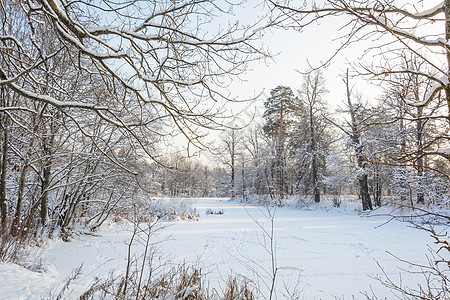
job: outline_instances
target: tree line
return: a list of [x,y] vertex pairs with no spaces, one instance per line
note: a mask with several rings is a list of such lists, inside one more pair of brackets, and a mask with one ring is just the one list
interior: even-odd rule
[[[324,193],[337,195],[350,188],[360,196],[364,211],[380,204],[382,195],[392,195],[404,203],[430,203],[441,197],[448,186],[448,129],[449,87],[447,73],[449,59],[445,54],[443,66],[429,55],[437,48],[447,51],[442,41],[416,37],[413,23],[397,21],[407,18],[428,24],[447,23],[435,17],[447,13],[448,1],[423,12],[410,10],[385,1],[375,1],[369,6],[353,1],[327,1],[322,7],[286,2],[266,2],[268,16],[249,25],[229,22],[227,28],[219,26],[213,32],[208,26],[216,15],[232,19],[232,3],[217,5],[208,1],[163,1],[151,3],[131,2],[127,5],[107,1],[109,9],[84,1],[66,3],[51,0],[19,1],[2,0],[0,15],[2,22],[0,84],[1,153],[0,162],[0,214],[2,231],[29,230],[35,226],[66,227],[78,216],[89,215],[99,222],[119,199],[132,199],[138,193],[149,191],[170,195],[267,195],[278,204],[289,195],[309,195],[313,201],[320,202]],[[215,170],[162,154],[161,142],[177,134],[184,136],[190,145],[204,147],[202,139],[209,129],[226,129],[225,103],[235,100],[224,91],[233,78],[239,78],[249,62],[269,57],[257,40],[265,28],[272,27],[299,30],[319,19],[350,16],[343,46],[376,35],[387,38],[387,45],[403,45],[391,51],[385,47],[379,48],[382,55],[393,57],[379,65],[358,64],[354,66],[358,76],[372,76],[371,82],[379,82],[384,90],[378,105],[369,105],[353,88],[351,77],[345,73],[342,78],[347,92],[339,115],[330,114],[323,99],[327,87],[320,72],[311,72],[305,76],[298,92],[284,86],[275,87],[265,101],[265,112],[260,123],[241,130],[226,130],[221,151],[225,168]],[[198,179],[185,174],[202,174]],[[357,31],[365,34],[358,40]]]
[[[450,187],[448,179],[449,167],[444,156],[431,154],[444,148],[438,128],[445,127],[443,121],[432,116],[445,110],[445,106],[440,102],[429,108],[416,107],[407,104],[402,96],[407,91],[411,97],[420,97],[428,88],[430,81],[420,82],[416,75],[390,75],[390,81],[374,104],[370,105],[364,96],[352,82],[348,72],[342,75],[341,81],[346,90],[346,98],[342,100],[336,111],[331,111],[324,99],[328,92],[323,74],[319,70],[304,74],[302,86],[296,91],[286,86],[278,86],[272,89],[269,96],[264,101],[265,110],[260,120],[256,119],[246,128],[225,130],[220,136],[220,145],[215,152],[221,167],[213,168],[199,162],[172,155],[170,165],[177,166],[171,170],[152,168],[155,193],[170,196],[223,196],[245,198],[267,196],[275,204],[281,204],[291,196],[296,196],[303,201],[321,202],[324,194],[338,206],[344,193],[358,195],[363,210],[370,210],[387,202],[409,205],[424,204],[439,204],[447,197]],[[418,68],[423,67],[413,60],[405,58],[405,64]]]
[[[376,103],[371,106],[351,82],[348,72],[341,77],[347,93],[336,112],[330,112],[323,98],[327,92],[325,80],[319,70],[306,74],[300,89],[296,93],[288,86],[279,86],[271,90],[270,95],[265,102],[265,110],[260,124],[254,124],[243,130],[229,130],[223,141],[223,147],[229,167],[231,187],[240,195],[269,195],[274,202],[281,202],[290,195],[298,195],[315,202],[320,202],[322,194],[332,195],[338,206],[341,193],[352,193],[360,196],[363,211],[382,205],[382,199],[410,205],[439,203],[448,197],[449,185],[449,167],[445,156],[433,154],[445,149],[447,144],[442,139],[442,132],[437,128],[445,128],[445,120],[432,117],[445,111],[445,105],[440,101],[428,108],[409,106],[402,97],[405,93],[411,93],[410,97],[421,97],[431,82],[418,82],[419,78],[414,75],[393,75]],[[419,68],[412,59],[404,62]],[[241,181],[241,188],[237,188],[237,181]]]

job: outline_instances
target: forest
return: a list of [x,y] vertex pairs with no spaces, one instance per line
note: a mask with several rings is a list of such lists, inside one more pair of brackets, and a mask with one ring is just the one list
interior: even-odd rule
[[[445,106],[437,103],[435,107],[408,106],[402,98],[403,93],[418,96],[424,93],[415,88],[430,86],[431,82],[418,83],[416,75],[392,75],[376,106],[370,106],[361,95],[353,91],[348,75],[341,78],[348,91],[347,97],[337,112],[331,113],[322,98],[327,91],[324,78],[318,70],[304,76],[302,88],[295,93],[290,87],[278,86],[271,90],[270,95],[264,102],[265,110],[260,121],[255,119],[246,128],[228,128],[220,136],[219,145],[212,151],[221,166],[210,170],[207,165],[175,155],[167,158],[167,164],[177,166],[174,170],[148,166],[155,193],[168,196],[230,196],[244,199],[263,197],[278,205],[291,196],[297,196],[304,201],[320,202],[322,194],[333,200],[338,207],[342,195],[359,195],[362,210],[371,210],[385,203],[399,203],[413,206],[418,203],[427,205],[442,204],[442,199],[447,199],[450,188],[448,178],[449,169],[445,134],[440,128],[446,129],[446,119],[437,115],[445,116]],[[415,64],[405,57],[405,64]]]
[[[173,1],[46,0],[0,0],[0,62],[0,262],[22,264],[26,255],[20,250],[54,238],[71,241],[80,229],[94,233],[113,219],[157,221],[163,209],[154,206],[151,199],[219,197],[269,207],[282,207],[294,201],[300,205],[330,203],[337,208],[349,198],[358,199],[358,212],[365,214],[387,206],[391,219],[405,221],[431,236],[431,242],[439,247],[423,272],[438,281],[437,288],[429,282],[427,290],[411,291],[402,286],[390,287],[410,299],[444,299],[449,296],[450,249],[448,237],[450,186],[450,0],[407,3],[383,0],[263,1],[259,4],[243,1],[180,0]],[[254,64],[276,64],[277,57],[263,41],[271,30],[293,31],[301,41],[303,31],[317,25],[323,20],[331,20],[339,25],[338,45],[331,56],[322,58],[320,64],[297,72],[299,86],[289,86],[277,82],[251,99],[243,99],[232,93],[233,82],[241,81]],[[337,78],[327,78],[326,67],[353,45],[365,47],[363,58],[348,63]],[[242,122],[237,122],[241,114],[228,108],[243,103],[254,103],[264,108]],[[128,269],[123,283],[118,285],[117,299],[139,298],[142,274],[135,290],[127,289]],[[364,83],[376,86],[379,95],[364,95]],[[337,82],[346,93],[342,96],[336,96],[329,81]],[[241,10],[257,11],[260,15],[255,18],[238,15]],[[181,137],[183,151],[171,151]],[[195,212],[182,212],[195,220]],[[197,151],[208,154],[199,157],[191,154]],[[93,288],[83,300],[96,294]]]

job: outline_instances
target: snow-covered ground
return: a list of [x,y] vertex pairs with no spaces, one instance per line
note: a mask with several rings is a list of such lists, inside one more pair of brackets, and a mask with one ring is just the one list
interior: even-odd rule
[[[277,208],[275,212],[274,233],[279,281],[277,285],[279,300],[282,296],[284,283],[293,286],[298,282],[304,299],[354,299],[366,299],[360,292],[373,290],[380,299],[393,297],[391,292],[371,277],[383,274],[380,265],[392,279],[399,280],[399,267],[408,268],[389,253],[408,261],[426,264],[427,245],[433,242],[426,233],[409,227],[404,223],[390,222],[380,227],[379,225],[387,221],[387,217],[367,217],[359,213],[351,205],[346,208],[313,209]],[[186,199],[172,201],[186,201],[196,207],[200,215],[199,221],[186,220],[173,223],[159,231],[153,242],[165,240],[157,245],[159,262],[170,260],[174,263],[191,263],[199,265],[209,280],[211,287],[220,287],[231,272],[245,275],[252,279],[264,276],[264,270],[270,270],[271,255],[264,249],[264,234],[254,219],[270,232],[270,223],[264,215],[265,210],[251,205],[245,207],[238,203],[220,199]],[[43,272],[33,272],[11,264],[0,264],[0,299],[40,299],[44,297],[54,297],[74,268],[82,266],[82,275],[71,284],[65,298],[74,299],[98,277],[106,276],[112,270],[123,271],[126,264],[127,250],[132,228],[128,223],[116,224],[111,222],[94,235],[81,235],[68,242],[57,240],[50,242],[43,252]],[[422,276],[402,272],[402,284],[413,286],[420,282]],[[223,214],[205,214],[207,210],[216,211],[223,210]],[[142,252],[143,246],[134,246],[133,251]],[[265,292],[264,279],[260,278],[260,286]]]

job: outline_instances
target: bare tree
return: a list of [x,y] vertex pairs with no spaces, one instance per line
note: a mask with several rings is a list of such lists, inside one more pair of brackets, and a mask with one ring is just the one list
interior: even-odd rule
[[321,128],[319,119],[325,112],[322,96],[327,92],[325,85],[324,79],[320,71],[316,71],[305,75],[301,91],[299,91],[301,100],[306,110],[307,114],[308,134],[307,151],[310,155],[311,175],[311,184],[315,202],[320,202],[320,173],[323,173],[323,168],[320,171],[319,160],[324,157],[323,148],[320,142],[321,139],[325,139],[325,134]]
[[[244,71],[248,62],[266,57],[256,40],[265,24],[240,24],[231,14],[234,4],[200,0],[168,1],[98,1],[85,1],[71,2],[52,0],[20,1],[0,0],[0,19],[2,26],[0,33],[1,145],[2,143],[0,201],[2,229],[6,228],[9,208],[14,207],[14,229],[24,219],[28,229],[35,225],[34,215],[40,216],[41,225],[56,224],[64,228],[87,211],[99,216],[97,224],[110,210],[116,196],[120,199],[137,189],[129,184],[139,178],[140,169],[136,167],[137,158],[145,153],[157,162],[160,156],[155,150],[155,143],[177,134],[183,134],[191,145],[202,146],[203,129],[220,128],[225,116],[224,104],[235,99],[223,89]],[[230,21],[225,27],[218,19],[222,17]],[[10,174],[16,181],[5,180]],[[17,201],[9,195],[17,194]]]
[[[434,157],[439,156],[449,161],[450,157],[446,149],[450,139],[448,133],[450,118],[450,87],[448,74],[450,69],[450,52],[446,42],[450,39],[450,0],[444,0],[431,7],[423,7],[428,4],[420,0],[409,3],[404,3],[400,1],[374,0],[370,1],[348,0],[327,0],[321,5],[304,3],[297,5],[290,1],[272,1],[267,1],[273,12],[273,18],[278,25],[299,30],[324,18],[336,18],[342,21],[342,29],[345,33],[340,36],[342,44],[336,49],[336,54],[355,42],[367,47],[365,52],[381,58],[375,63],[362,61],[353,64],[359,73],[381,79],[383,82],[393,74],[406,74],[415,75],[419,81],[428,80],[432,83],[419,98],[411,96],[411,93],[405,94],[405,104],[412,107],[424,108],[444,102],[448,112],[437,111],[432,117],[444,121],[439,131],[439,138],[428,151],[424,151],[423,155]],[[405,54],[426,65],[425,71],[408,68],[404,63]],[[370,41],[370,45],[364,44],[364,41]],[[374,45],[372,41],[380,41]],[[416,115],[415,120],[421,120]]]
[[[391,132],[391,139],[384,144],[386,147],[385,151],[387,155],[386,159],[376,161],[383,161],[387,163],[404,165],[404,171],[400,172],[404,174],[408,168],[415,170],[414,180],[405,178],[399,183],[405,191],[407,181],[413,181],[417,202],[425,203],[425,187],[427,174],[434,171],[443,171],[441,170],[433,170],[436,161],[445,160],[443,156],[427,155],[446,143],[441,129],[446,129],[445,119],[434,117],[442,111],[443,106],[440,102],[435,102],[425,107],[407,105],[408,101],[422,102],[433,85],[433,81],[428,78],[419,76],[413,73],[392,74],[389,79],[385,79],[386,84],[383,95],[380,99],[379,111],[384,111],[385,117],[376,121],[378,127],[383,126],[386,132]],[[426,63],[413,57],[404,57],[404,68],[419,73],[426,73]],[[403,202],[406,195],[401,195]],[[392,130],[394,126],[396,130]]]
[[266,146],[265,142],[263,138],[263,131],[259,124],[255,126],[250,126],[245,129],[244,136],[244,144],[245,150],[249,153],[250,157],[250,161],[252,168],[249,169],[250,174],[249,176],[252,183],[252,192],[258,195],[263,195],[266,191],[265,178],[265,174]]
[[363,210],[372,210],[372,203],[369,191],[368,180],[368,175],[366,172],[367,164],[367,160],[363,152],[363,148],[364,146],[361,140],[362,127],[364,126],[364,120],[362,116],[360,116],[361,112],[362,111],[358,111],[362,104],[353,104],[351,97],[350,84],[347,71],[347,75],[344,81],[346,85],[347,91],[347,101],[349,112],[351,118],[350,129],[351,130],[347,132],[350,134],[351,142],[356,154],[357,163],[360,170],[361,174],[359,174],[358,179],[360,189],[360,193],[362,201]]
[[[1,128],[3,132],[0,140],[1,142],[2,155],[0,172],[0,204],[1,222],[2,230],[5,230],[6,226],[7,211],[8,209],[7,205],[6,184],[6,178],[8,159],[8,145],[9,141],[8,128],[8,123],[9,123],[7,114],[4,112],[0,112]],[[1,87],[1,106],[3,107],[7,105],[7,101],[4,89]]]
[[345,104],[344,112],[349,113],[350,120],[346,120],[344,125],[339,124],[328,118],[328,120],[343,132],[350,140],[350,145],[353,150],[356,163],[360,197],[361,197],[363,210],[372,210],[373,208],[369,191],[368,176],[367,172],[368,166],[368,161],[364,149],[366,145],[362,138],[363,133],[370,125],[370,121],[374,116],[374,114],[368,113],[360,99],[356,104],[353,99],[352,88],[350,84],[348,69],[346,75],[343,80],[346,86],[347,98],[344,104]]
[[241,136],[240,132],[235,129],[229,129],[223,133],[221,141],[220,153],[220,157],[222,161],[230,170],[230,187],[231,197],[235,199],[237,189],[236,185],[236,181],[238,162],[238,157],[240,153],[241,144],[240,140]]
[[[130,1],[118,3],[109,1],[98,5],[89,1],[59,2],[54,0],[18,1],[3,0],[1,6],[13,9],[24,21],[12,35],[5,33],[10,27],[12,15],[3,8],[2,23],[6,25],[1,41],[3,46],[0,54],[3,62],[0,72],[2,86],[18,93],[25,98],[42,102],[61,109],[72,108],[92,111],[106,121],[133,132],[132,128],[145,128],[146,123],[130,120],[117,114],[117,106],[130,109],[127,116],[138,118],[149,107],[155,110],[161,118],[172,124],[192,142],[196,142],[200,134],[196,131],[198,127],[210,127],[218,123],[213,117],[221,112],[221,104],[213,106],[204,103],[208,99],[214,99],[220,103],[232,99],[221,91],[220,84],[227,84],[226,78],[239,75],[249,61],[265,55],[251,42],[260,34],[259,30],[236,23],[226,28],[219,27],[215,33],[209,29],[212,15],[227,15],[230,5],[221,6],[207,0],[165,1],[152,2]],[[69,69],[80,74],[86,74],[105,83],[99,99],[82,97],[72,94],[61,85],[65,75],[63,71],[49,72],[48,64],[50,60],[56,61],[64,57],[70,64]],[[121,86],[137,104],[132,112],[128,103],[115,96]],[[34,88],[40,85],[37,73],[45,73],[51,83],[46,88],[45,93]],[[42,45],[44,32],[51,37],[49,45]],[[86,79],[85,86],[96,84],[95,80]]]

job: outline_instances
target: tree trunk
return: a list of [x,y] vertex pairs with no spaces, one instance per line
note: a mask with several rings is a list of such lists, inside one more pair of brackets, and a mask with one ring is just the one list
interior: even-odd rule
[[[445,21],[445,40],[448,41],[450,40],[450,0],[445,0],[444,10],[446,23]],[[447,119],[449,123],[450,121],[450,83],[447,83],[446,87],[445,88],[445,94],[447,105],[447,110],[448,108],[447,115]],[[450,74],[450,52],[447,47],[447,74]]]
[[7,170],[8,142],[8,131],[5,116],[3,115],[0,119],[2,122],[3,135],[2,152],[1,170],[0,181],[0,206],[1,228],[0,232],[5,231],[7,226],[7,208],[6,185],[6,174]]
[[316,203],[320,202],[320,191],[318,178],[317,161],[316,145],[315,132],[314,120],[313,119],[312,104],[310,107],[310,117],[309,115],[310,121],[310,132],[311,136],[310,136],[312,156],[312,184],[313,190],[314,200]]
[[375,174],[374,183],[375,187],[374,194],[374,200],[375,206],[381,207],[381,200],[382,186],[380,176],[379,165],[376,165],[375,168]]
[[359,179],[360,190],[362,202],[363,209],[364,211],[373,209],[368,186],[368,178],[367,174],[363,174]]
[[41,186],[41,193],[42,193],[40,205],[40,211],[41,223],[43,226],[46,224],[48,213],[48,189],[50,184],[51,170],[51,162],[50,158],[48,158],[44,161],[43,172],[43,178]]
[[236,196],[235,189],[235,143],[234,136],[234,132],[233,130],[232,136],[231,155],[231,193],[233,200]]
[[[403,121],[405,110],[405,106],[404,108],[405,103],[404,99],[401,99],[400,105],[401,104],[399,116],[400,118],[400,126],[401,144],[400,142],[401,150],[401,154],[403,155],[406,151],[406,138],[404,120]],[[406,203],[407,199],[408,188],[407,184],[406,171],[403,167],[402,172],[402,177],[400,180],[400,199],[401,203]]]
[[349,85],[348,70],[347,71],[346,78],[345,82],[347,91],[347,99],[351,120],[351,138],[356,155],[357,159],[358,166],[361,173],[358,178],[362,203],[363,210],[373,209],[372,204],[370,197],[368,182],[368,177],[366,171],[366,167],[367,163],[365,157],[363,153],[363,146],[361,143],[359,129],[360,124],[358,124],[356,113],[354,106],[352,103],[350,89]]
[[[368,176],[366,172],[366,164],[362,151],[361,147],[358,147],[357,152],[359,170],[364,173],[359,175],[359,181],[360,191],[363,209],[364,211],[369,209],[370,210],[374,209],[373,208],[372,203],[369,191],[368,178]],[[359,139],[358,137],[358,141],[359,143]]]
[[281,100],[280,107],[280,124],[279,133],[276,150],[276,171],[276,185],[277,193],[279,194],[280,200],[284,198],[284,157],[283,159],[284,153],[284,115],[284,100]]
[[43,171],[41,189],[40,215],[41,219],[41,223],[43,226],[46,224],[48,215],[48,195],[49,191],[48,190],[50,185],[53,155],[52,150],[54,142],[55,134],[54,135],[53,121],[50,124],[50,138],[44,137],[43,140],[43,153],[44,157],[43,166],[42,165]]
[[312,168],[312,180],[313,190],[314,200],[316,203],[320,202],[320,189],[318,184],[317,173],[317,166],[316,161],[315,154],[313,155]]
[[245,161],[243,161],[242,166],[241,172],[242,180],[242,195],[243,199],[246,199],[246,187],[245,170]]
[[11,232],[14,236],[15,235],[19,234],[22,228],[18,228],[20,227],[20,222],[21,214],[23,199],[24,192],[26,181],[26,177],[28,169],[29,161],[27,156],[24,163],[20,173],[18,189],[18,194],[17,198],[16,209],[13,220],[13,223],[11,227]]
[[421,204],[425,203],[423,181],[423,169],[424,164],[423,151],[422,146],[423,148],[423,132],[424,122],[421,118],[423,114],[423,108],[419,107],[417,109],[417,115],[418,121],[417,119],[416,123],[417,153],[418,158],[416,162],[418,179],[417,192],[417,203]]

